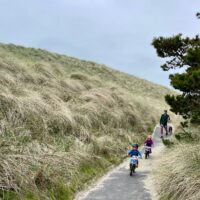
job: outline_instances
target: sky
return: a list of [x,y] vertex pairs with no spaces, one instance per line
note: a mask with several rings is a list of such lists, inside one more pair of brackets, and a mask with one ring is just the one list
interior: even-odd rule
[[165,61],[156,56],[156,52],[151,44],[153,37],[164,36],[171,36],[180,33],[186,36],[194,36],[200,32],[200,21],[194,16],[200,9],[200,0],[109,0],[0,0],[0,43],[12,43],[29,47],[41,48],[86,60],[90,60],[110,67],[154,82],[162,85],[169,86],[168,73],[162,71],[160,65]]

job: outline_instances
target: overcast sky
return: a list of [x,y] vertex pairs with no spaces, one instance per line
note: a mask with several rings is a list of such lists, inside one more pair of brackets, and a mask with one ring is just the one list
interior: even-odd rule
[[151,44],[153,37],[158,36],[170,36],[179,33],[186,35],[193,36],[200,33],[200,20],[196,20],[195,13],[200,11],[200,0],[102,0],[0,0],[0,42],[5,43],[12,43],[32,47],[43,48],[52,51],[87,60],[91,60],[100,63],[105,64],[111,67],[149,80],[164,85],[169,86],[168,74],[162,71],[159,66],[163,61],[156,56],[156,53]]

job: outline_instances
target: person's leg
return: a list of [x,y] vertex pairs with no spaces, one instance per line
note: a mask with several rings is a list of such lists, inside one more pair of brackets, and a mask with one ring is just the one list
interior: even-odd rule
[[169,129],[169,133],[172,134],[172,126],[170,126]]
[[130,171],[132,167],[132,166],[131,162],[130,165]]
[[164,125],[165,131],[166,131],[166,135],[168,135],[168,129],[167,125],[168,124]]

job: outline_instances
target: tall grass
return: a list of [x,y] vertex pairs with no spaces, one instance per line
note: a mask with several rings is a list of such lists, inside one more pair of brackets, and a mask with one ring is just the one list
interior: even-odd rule
[[167,149],[165,153],[162,155],[162,159],[157,163],[158,165],[155,169],[155,178],[159,195],[161,200],[169,200],[167,199],[174,200],[195,200],[200,199],[200,147],[199,143],[200,139],[199,134],[199,128],[191,128],[187,131],[192,131],[189,137],[185,137],[185,133],[179,133],[180,137],[179,138],[179,142],[173,141],[177,144],[172,147]]
[[0,45],[0,161],[0,197],[4,199],[72,199],[76,191],[80,190],[90,180],[103,174],[111,165],[119,163],[124,156],[129,143],[142,141],[150,128],[154,126],[160,114],[166,107],[163,96],[172,92],[168,89],[132,76],[121,73],[98,64],[64,56],[42,50],[30,49],[13,45]]

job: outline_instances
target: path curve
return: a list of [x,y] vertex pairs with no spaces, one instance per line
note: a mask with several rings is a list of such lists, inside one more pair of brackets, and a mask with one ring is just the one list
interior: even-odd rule
[[[160,127],[156,126],[153,134],[153,138],[155,142],[155,146],[153,149],[153,153],[149,159],[145,160],[143,155],[143,159],[139,161],[139,167],[136,172],[131,178],[129,172],[129,159],[103,177],[93,186],[87,192],[79,193],[75,199],[78,200],[136,200],[156,200],[157,198],[155,194],[155,190],[153,186],[151,178],[152,166],[155,160],[159,158],[159,154],[160,154],[164,147],[164,146],[160,138]],[[144,152],[144,149],[141,150]]]

